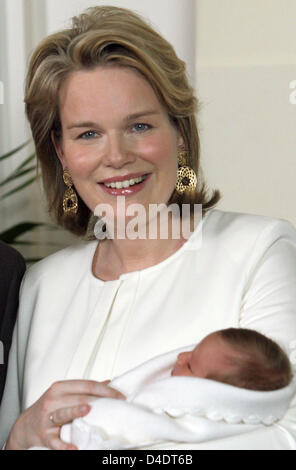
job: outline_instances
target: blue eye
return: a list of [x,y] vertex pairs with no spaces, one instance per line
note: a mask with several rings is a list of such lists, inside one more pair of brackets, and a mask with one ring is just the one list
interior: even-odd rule
[[78,138],[86,139],[90,139],[94,137],[94,136],[98,134],[94,131],[87,131],[80,135],[79,136]]
[[142,123],[138,123],[133,125],[133,129],[136,129],[137,132],[141,132],[151,129],[152,127],[151,125]]

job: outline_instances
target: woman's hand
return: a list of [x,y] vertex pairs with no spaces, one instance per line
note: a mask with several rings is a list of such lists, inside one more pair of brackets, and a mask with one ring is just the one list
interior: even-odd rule
[[64,381],[56,382],[41,396],[39,400],[21,414],[12,429],[5,448],[7,450],[16,450],[27,449],[34,446],[41,446],[56,450],[77,450],[76,446],[63,442],[60,438],[60,427],[65,424],[71,422],[76,418],[86,415],[90,410],[90,406],[87,402],[99,397],[105,397],[119,399],[126,399],[119,391],[106,386],[111,381],[99,382],[88,380],[70,380]]

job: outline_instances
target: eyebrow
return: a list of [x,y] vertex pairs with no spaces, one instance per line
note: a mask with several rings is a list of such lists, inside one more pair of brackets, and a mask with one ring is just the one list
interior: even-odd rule
[[[124,122],[129,122],[140,117],[145,116],[160,114],[161,113],[157,110],[145,110],[147,111],[143,111],[136,113],[134,113],[129,115],[124,118]],[[69,130],[73,128],[86,128],[91,127],[100,128],[99,124],[92,121],[83,121],[85,122],[70,123],[68,127],[67,125],[67,130]]]

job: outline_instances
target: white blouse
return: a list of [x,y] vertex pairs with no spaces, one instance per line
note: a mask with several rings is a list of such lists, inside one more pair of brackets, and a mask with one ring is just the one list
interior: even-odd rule
[[[186,345],[196,343],[212,331],[230,327],[243,327],[257,330],[278,342],[287,351],[292,363],[296,361],[296,231],[288,221],[259,216],[210,210],[184,245],[175,253],[157,265],[141,270],[121,275],[118,280],[103,281],[93,276],[91,266],[98,241],[82,242],[53,254],[30,268],[26,273],[21,288],[20,307],[10,355],[7,382],[0,412],[0,436],[2,443],[6,440],[10,429],[20,412],[36,401],[54,381],[81,378],[99,380],[111,379],[155,356]],[[192,445],[191,449],[296,449],[296,398],[283,420],[262,430],[236,437]],[[158,447],[164,449],[181,449],[183,445],[167,444]]]

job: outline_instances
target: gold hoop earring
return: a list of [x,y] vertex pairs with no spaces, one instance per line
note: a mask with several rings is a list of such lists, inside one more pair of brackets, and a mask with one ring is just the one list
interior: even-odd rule
[[197,183],[197,178],[196,174],[192,168],[186,165],[186,151],[182,150],[179,150],[178,155],[178,169],[176,183],[175,187],[178,194],[182,194],[185,192],[189,192],[193,191],[196,187]]
[[78,200],[77,195],[73,188],[72,189],[73,183],[72,179],[71,177],[67,170],[63,170],[63,180],[67,188],[64,193],[63,198],[63,210],[65,214],[69,215],[73,215],[77,213],[78,209]]

